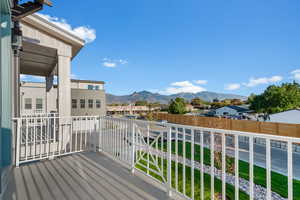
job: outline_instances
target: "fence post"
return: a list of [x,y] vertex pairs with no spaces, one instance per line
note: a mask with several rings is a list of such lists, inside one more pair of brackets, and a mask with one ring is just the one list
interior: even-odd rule
[[131,173],[134,173],[135,171],[135,125],[132,119],[132,142],[131,141],[132,145],[131,160],[132,164],[131,162]]
[[171,178],[172,172],[171,173],[172,167],[172,136],[172,126],[168,127],[167,138],[167,169],[167,186],[168,196],[171,197],[172,195],[172,182]]
[[[17,136],[16,141],[16,156],[15,154],[16,158],[16,167],[19,167],[20,161],[20,156],[21,140],[21,123],[22,121],[21,120],[23,119],[19,118],[17,120],[17,133],[16,138]],[[26,139],[27,141],[27,138]]]

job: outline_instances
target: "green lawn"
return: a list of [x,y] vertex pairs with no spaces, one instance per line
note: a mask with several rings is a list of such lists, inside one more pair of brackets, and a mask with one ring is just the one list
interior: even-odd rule
[[[201,190],[200,183],[200,172],[198,169],[194,169],[194,186],[195,190],[194,195],[195,199],[200,199],[200,188]],[[192,197],[191,190],[192,186],[192,178],[191,173],[192,171],[190,167],[186,166],[185,170],[186,172],[186,195],[190,197]],[[210,200],[210,193],[211,195],[210,186],[211,182],[210,184],[211,179],[210,175],[206,174],[204,174],[204,194],[205,200]],[[183,193],[183,165],[179,163],[178,164],[178,172],[177,176],[178,184],[178,188],[179,192]],[[226,199],[231,200],[235,199],[235,190],[233,186],[232,185],[226,184]],[[222,194],[222,182],[218,179],[215,178],[214,183],[215,181],[215,194],[218,195]],[[176,170],[175,166],[175,162],[172,161],[172,186],[175,190],[176,186],[176,176],[175,174]],[[163,174],[165,179],[167,179],[167,160],[163,159],[163,166],[164,172]],[[248,200],[249,196],[245,193],[241,191],[239,191],[239,199],[244,200]],[[161,177],[150,171],[149,174],[155,178],[160,181],[164,181]],[[147,173],[147,169],[145,168],[141,165],[137,164],[136,167],[141,170]],[[157,170],[156,166],[150,164],[150,168],[156,170]],[[148,164],[144,161],[140,160],[139,163],[145,165]],[[159,157],[158,160],[159,166],[161,166],[161,160]],[[146,160],[147,155],[143,156]]]
[[[273,191],[286,198],[288,197],[288,183],[287,185],[288,180],[286,176],[280,174],[275,172],[271,172],[271,181],[272,191]],[[263,167],[254,166],[254,183],[260,185],[264,187],[266,187],[266,171]],[[247,162],[239,160],[239,176],[244,179],[249,180],[249,165]],[[300,200],[300,181],[294,180],[293,185],[294,199],[299,200]],[[195,143],[194,150],[194,160],[200,162],[200,145],[196,144]],[[204,164],[206,165],[210,165],[210,151],[208,148],[204,148]],[[190,142],[186,142],[186,157],[187,159],[191,159],[191,144]],[[182,141],[178,141],[178,155],[182,156],[183,154],[183,143]],[[229,163],[234,163],[234,158],[226,156],[226,162]],[[172,153],[175,154],[175,143],[173,140],[172,145]],[[166,141],[164,144],[164,150],[166,151],[167,147],[166,146]],[[160,143],[159,146],[160,148]]]

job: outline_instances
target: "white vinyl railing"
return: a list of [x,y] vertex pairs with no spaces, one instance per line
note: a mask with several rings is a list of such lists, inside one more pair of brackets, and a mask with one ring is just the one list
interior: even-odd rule
[[[60,117],[20,118],[16,119],[18,127],[17,132],[16,165],[27,162],[73,153],[90,150],[95,151],[101,151],[126,164],[133,172],[137,170],[164,185],[170,195],[174,192],[189,199],[242,199],[240,195],[246,195],[251,199],[287,199],[292,200],[294,196],[293,185],[295,169],[300,167],[295,165],[293,160],[296,155],[293,151],[293,146],[300,143],[300,138],[284,137],[253,133],[172,124],[102,117]],[[278,159],[276,151],[271,147],[271,143],[276,141],[286,144],[288,150],[282,152],[279,162],[285,172],[278,172],[282,178],[287,180],[286,188],[287,195],[282,194],[272,187],[271,181],[273,171],[278,168]],[[265,184],[256,181],[256,176],[265,176]],[[254,143],[255,139],[265,140],[265,145],[258,145]],[[247,171],[239,166],[242,161],[247,167]],[[254,173],[256,168],[259,168],[263,175]]]

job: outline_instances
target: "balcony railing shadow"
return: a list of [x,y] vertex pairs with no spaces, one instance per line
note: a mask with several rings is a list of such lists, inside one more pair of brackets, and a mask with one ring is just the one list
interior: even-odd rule
[[4,200],[11,200],[20,199],[25,200],[42,199],[46,200],[54,199],[65,200],[100,199],[105,199],[109,200],[116,199],[168,199],[167,194],[162,190],[146,182],[137,176],[132,175],[129,169],[123,167],[118,163],[101,153],[89,152],[83,152],[65,156],[49,161],[34,162],[22,165],[18,168],[13,169],[11,178],[7,191],[4,196]]

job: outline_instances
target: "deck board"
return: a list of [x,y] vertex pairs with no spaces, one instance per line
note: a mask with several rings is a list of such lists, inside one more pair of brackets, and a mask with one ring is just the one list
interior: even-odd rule
[[132,175],[129,170],[101,153],[85,152],[62,157],[49,161],[43,161],[22,165],[18,168],[13,168],[11,179],[4,197],[5,200],[32,200],[36,199],[47,200],[57,199],[61,200],[98,200],[102,199],[107,200],[133,200],[145,199],[149,200],[162,199],[168,199],[166,193],[162,190],[146,182],[137,176]]

